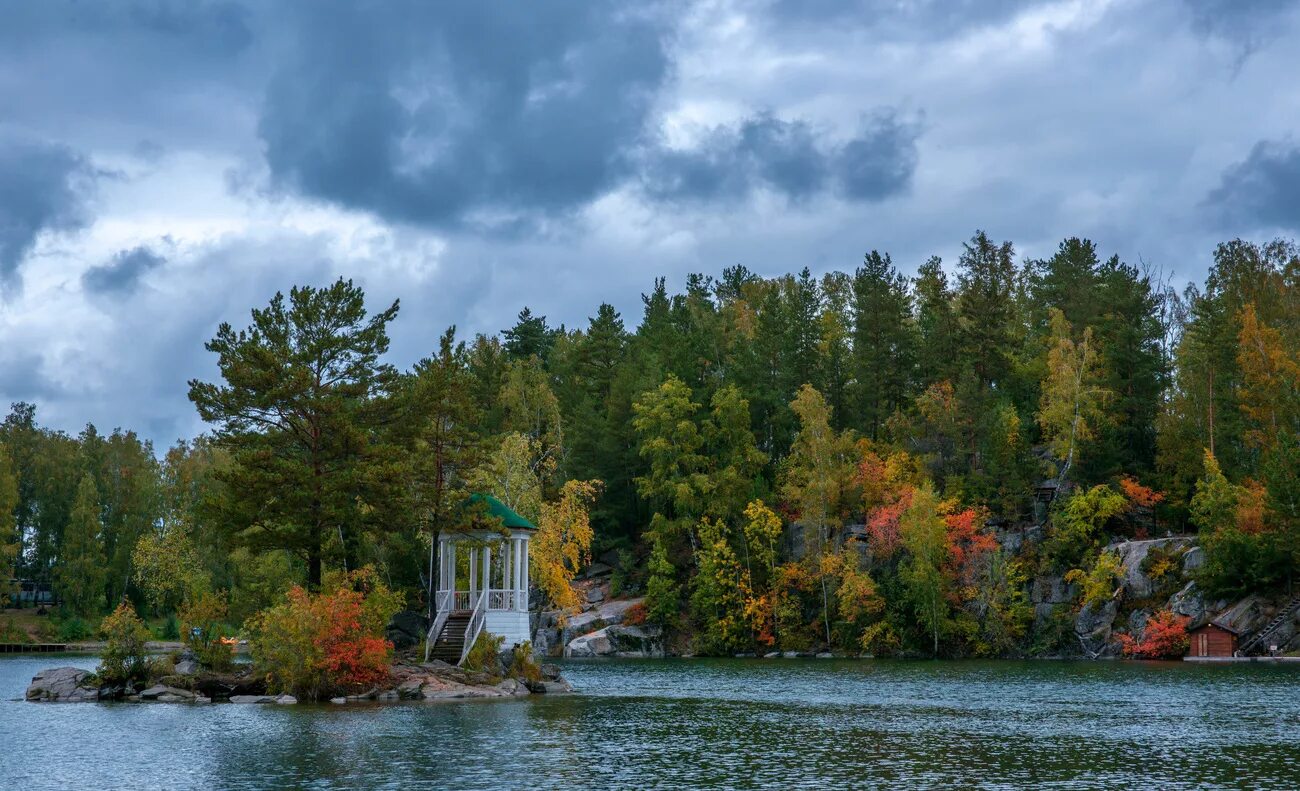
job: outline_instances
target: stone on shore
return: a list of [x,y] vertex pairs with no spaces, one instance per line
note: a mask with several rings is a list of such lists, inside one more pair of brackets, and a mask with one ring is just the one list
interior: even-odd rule
[[183,689],[159,684],[148,688],[139,693],[139,698],[144,701],[171,702],[192,702],[195,698],[194,693]]
[[99,697],[99,689],[88,682],[91,674],[87,671],[71,667],[61,667],[43,670],[37,673],[26,691],[26,700],[42,702],[80,702],[97,701]]
[[272,704],[277,702],[277,696],[267,695],[234,695],[229,698],[229,702],[236,704]]

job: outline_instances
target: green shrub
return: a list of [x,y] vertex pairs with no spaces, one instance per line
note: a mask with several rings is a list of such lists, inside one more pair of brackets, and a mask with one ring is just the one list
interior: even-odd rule
[[59,642],[74,642],[88,639],[92,634],[92,630],[88,623],[78,616],[72,616],[52,622],[57,630],[56,635]]
[[541,669],[534,658],[531,642],[526,641],[514,647],[511,665],[509,669],[509,675],[532,682],[537,682],[541,680]]
[[151,634],[129,603],[123,603],[101,623],[100,632],[106,643],[97,675],[101,681],[107,684],[119,684],[144,683],[148,678],[148,663],[144,647]]
[[480,632],[475,642],[471,648],[462,666],[466,670],[473,672],[483,672],[496,677],[499,672],[499,655],[504,641],[504,637],[492,635],[485,630]]

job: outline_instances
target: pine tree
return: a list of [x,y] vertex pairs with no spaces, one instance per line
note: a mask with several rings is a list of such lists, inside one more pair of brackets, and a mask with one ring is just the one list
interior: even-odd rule
[[1013,324],[1016,314],[1014,300],[1016,284],[1016,269],[1013,259],[1013,248],[1010,242],[994,244],[983,231],[979,231],[965,246],[960,262],[958,301],[959,333],[959,350],[974,372],[977,382],[984,388],[1007,389],[1012,372],[1016,333]]
[[205,348],[217,354],[223,385],[191,380],[189,396],[203,419],[215,425],[217,441],[231,452],[233,463],[219,473],[228,496],[212,503],[212,516],[228,527],[232,537],[257,549],[284,549],[299,553],[307,560],[309,584],[320,587],[328,539],[338,538],[345,568],[358,568],[357,557],[370,503],[382,503],[395,495],[390,491],[373,491],[377,469],[392,460],[377,456],[371,440],[385,416],[375,409],[396,382],[396,371],[379,360],[388,348],[387,326],[397,315],[398,304],[367,318],[362,289],[342,278],[326,288],[294,287],[287,302],[278,292],[266,308],[252,310],[252,326],[238,332],[225,322]]
[[855,386],[856,426],[872,439],[878,438],[885,421],[894,411],[901,408],[911,393],[912,371],[916,355],[914,330],[911,319],[911,298],[908,292],[906,278],[896,271],[889,256],[873,250],[865,256],[863,266],[857,269],[853,279],[853,366]]
[[406,419],[398,425],[398,431],[406,444],[405,469],[407,484],[404,489],[408,511],[417,530],[425,533],[429,547],[427,568],[419,569],[431,617],[434,603],[436,532],[456,529],[466,521],[465,508],[470,494],[466,479],[467,473],[477,467],[482,458],[482,441],[477,432],[481,411],[473,396],[472,379],[465,346],[455,341],[455,327],[449,327],[440,338],[437,353],[416,363],[411,376],[407,378],[402,396],[406,407],[402,412]]
[[939,257],[932,257],[920,266],[914,284],[918,338],[916,366],[918,380],[928,386],[933,383],[947,381],[955,383],[959,366],[959,356],[955,353],[957,338],[957,320],[954,309],[955,297],[948,285]]
[[558,331],[548,327],[545,316],[534,316],[529,308],[525,307],[520,311],[515,325],[511,328],[502,331],[502,335],[505,339],[503,347],[507,355],[514,360],[522,360],[532,357],[546,359],[555,340]]

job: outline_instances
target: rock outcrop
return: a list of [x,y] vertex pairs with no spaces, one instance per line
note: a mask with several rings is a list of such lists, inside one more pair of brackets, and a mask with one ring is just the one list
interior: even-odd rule
[[40,671],[33,679],[26,692],[26,700],[38,702],[92,702],[100,699],[100,691],[98,686],[91,683],[91,674],[87,671],[71,667],[59,667]]
[[419,645],[425,639],[430,625],[426,616],[419,612],[404,610],[394,614],[385,628],[385,638],[393,643],[394,648],[400,651]]
[[547,611],[539,614],[537,627],[534,632],[533,645],[534,654],[538,656],[563,656],[567,645],[576,638],[587,635],[609,626],[622,624],[628,611],[633,607],[644,602],[644,597],[633,598],[604,600],[598,604],[589,604],[585,611],[564,618],[561,626],[561,613],[554,611]]
[[656,627],[647,625],[637,626],[613,624],[573,639],[565,646],[564,653],[565,657],[612,657],[635,658],[659,658],[665,655],[664,643],[661,631]]

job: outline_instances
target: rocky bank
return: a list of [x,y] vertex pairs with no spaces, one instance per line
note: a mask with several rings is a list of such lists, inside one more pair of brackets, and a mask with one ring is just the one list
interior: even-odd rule
[[[254,676],[249,667],[235,673],[212,673],[196,669],[191,673],[172,673],[133,687],[103,685],[88,671],[71,667],[44,669],[34,677],[26,692],[26,700],[34,702],[69,702],[124,701],[146,703],[173,703],[294,704],[298,702],[292,695],[268,695],[264,680]],[[532,694],[554,694],[572,692],[572,687],[561,675],[557,665],[541,664],[535,678],[510,676],[504,658],[492,672],[472,672],[437,661],[426,663],[400,660],[393,665],[388,682],[367,691],[331,699],[334,704],[373,702],[430,701],[455,699],[520,697]]]

